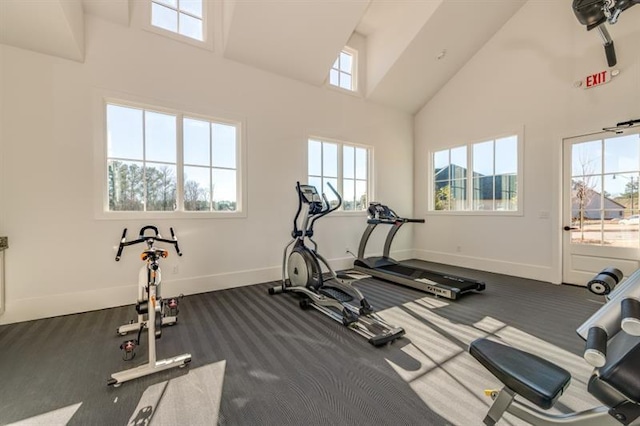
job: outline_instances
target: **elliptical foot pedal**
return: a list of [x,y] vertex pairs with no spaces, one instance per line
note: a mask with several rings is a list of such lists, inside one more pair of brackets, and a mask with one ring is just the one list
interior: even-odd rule
[[403,328],[399,327],[387,330],[384,332],[371,337],[368,341],[373,345],[377,347],[381,346],[394,341],[404,336],[405,332]]
[[324,286],[319,289],[319,293],[323,295],[334,299],[342,303],[347,303],[353,300],[353,297],[349,294],[335,287]]

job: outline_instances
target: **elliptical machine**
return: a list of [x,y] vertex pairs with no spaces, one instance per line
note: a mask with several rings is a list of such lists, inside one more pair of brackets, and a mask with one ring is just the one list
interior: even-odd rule
[[[375,346],[380,346],[404,336],[404,329],[389,325],[375,313],[372,307],[360,291],[350,284],[359,278],[353,274],[336,274],[325,259],[318,252],[318,245],[312,238],[314,234],[313,227],[317,220],[338,209],[342,203],[342,197],[329,182],[328,185],[339,201],[333,207],[324,193],[320,196],[314,186],[297,183],[298,207],[293,223],[292,240],[286,245],[283,255],[282,280],[281,285],[269,288],[269,294],[273,295],[278,293],[293,292],[301,296],[300,305],[302,309],[314,308],[366,338]],[[323,273],[322,264],[326,267],[330,276],[327,280]],[[305,207],[300,228],[297,226],[304,206]],[[312,249],[305,244],[307,239],[314,245]],[[348,303],[356,300],[358,307]]]
[[[187,353],[170,358],[160,360],[156,360],[156,344],[155,340],[160,338],[162,333],[161,325],[171,325],[176,323],[178,298],[168,298],[165,302],[160,295],[161,273],[159,260],[168,257],[168,251],[162,248],[154,247],[154,242],[161,242],[173,245],[178,255],[182,256],[173,228],[170,228],[172,240],[162,238],[156,226],[143,226],[139,232],[139,236],[136,240],[126,241],[127,228],[124,229],[115,260],[120,260],[124,247],[145,242],[146,248],[141,254],[141,260],[146,263],[140,268],[138,276],[138,287],[139,291],[136,309],[138,316],[138,322],[124,325],[117,329],[118,335],[124,335],[132,331],[137,331],[137,338],[125,341],[120,346],[124,353],[123,359],[130,362],[135,356],[135,347],[140,344],[142,331],[147,328],[148,334],[148,362],[135,368],[125,370],[112,374],[106,385],[120,386],[123,382],[175,367],[183,367],[191,362],[191,354]],[[145,235],[147,230],[151,230],[154,235]]]

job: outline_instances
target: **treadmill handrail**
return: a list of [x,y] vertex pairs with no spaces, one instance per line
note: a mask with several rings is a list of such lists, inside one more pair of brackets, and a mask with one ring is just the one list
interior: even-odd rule
[[368,219],[367,222],[369,224],[384,224],[393,225],[397,223],[397,222],[406,223],[425,223],[425,219],[420,219],[400,218],[401,217],[394,219]]
[[381,224],[386,225],[392,225],[392,227],[389,231],[385,240],[383,253],[383,257],[388,258],[390,255],[390,247],[395,235],[401,226],[406,223],[425,223],[425,219],[416,219],[397,217],[393,219],[385,219],[369,218],[367,221],[367,226],[361,238],[358,250],[357,259],[363,260],[365,257],[365,252],[370,236],[376,227]]
[[396,223],[390,228],[384,243],[383,254],[383,258],[390,258],[390,251],[391,245],[396,234],[402,225],[408,222],[400,221],[396,221]]

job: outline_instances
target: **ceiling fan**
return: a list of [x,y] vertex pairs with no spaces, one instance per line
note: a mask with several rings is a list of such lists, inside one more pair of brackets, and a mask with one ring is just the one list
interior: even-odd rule
[[635,5],[640,3],[640,0],[573,0],[573,10],[579,22],[587,27],[588,32],[596,27],[602,38],[606,56],[609,67],[615,66],[617,62],[613,41],[610,36],[605,23],[614,24],[618,21],[619,16],[622,12]]

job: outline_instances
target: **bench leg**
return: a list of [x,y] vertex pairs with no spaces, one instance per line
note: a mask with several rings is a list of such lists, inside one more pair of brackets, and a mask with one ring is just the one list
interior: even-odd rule
[[505,412],[509,407],[513,401],[515,397],[515,393],[507,387],[500,390],[484,420],[484,424],[488,426],[494,426],[498,422]]

